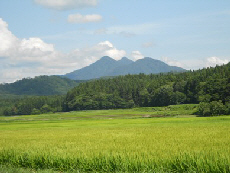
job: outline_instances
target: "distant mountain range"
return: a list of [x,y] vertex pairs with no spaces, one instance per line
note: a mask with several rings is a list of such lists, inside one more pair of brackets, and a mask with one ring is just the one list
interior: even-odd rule
[[170,66],[163,62],[159,60],[157,60],[147,57],[140,59],[136,61],[135,62],[125,57],[124,57],[120,60],[117,61],[107,56],[105,56],[101,58],[101,59],[90,65],[81,69],[77,70],[74,71],[65,75],[64,76],[70,79],[77,80],[88,80],[102,77],[111,76],[115,76],[131,74],[137,74],[141,73],[148,74],[153,74],[171,72],[185,72],[186,70],[182,68],[174,66]]
[[91,79],[95,79],[103,77],[109,77],[121,75],[132,74],[137,74],[141,73],[148,74],[152,73],[157,74],[155,73],[174,72],[182,72],[187,71],[179,67],[170,66],[165,63],[161,61],[150,58],[146,58],[135,61],[135,62],[125,57],[117,61],[107,56],[101,57],[101,59],[90,65],[81,69],[77,70],[62,76],[40,76],[33,78],[28,78],[17,81],[13,83],[5,84],[0,84],[0,95],[2,98],[5,94],[8,98],[8,95],[59,95],[66,94],[68,90],[69,90],[81,83]]

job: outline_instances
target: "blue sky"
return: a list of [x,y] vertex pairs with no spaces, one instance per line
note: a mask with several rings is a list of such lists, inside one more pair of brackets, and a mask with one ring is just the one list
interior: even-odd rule
[[140,59],[144,57],[150,57],[161,60],[171,65],[180,66],[187,69],[197,69],[205,67],[228,63],[230,59],[230,0],[191,1],[177,0],[127,0],[125,1],[119,0],[25,0],[21,1],[17,0],[0,0],[0,83],[7,82],[11,82],[26,77],[33,77],[39,75],[64,74],[91,64],[106,54],[117,60],[124,56],[134,60]]

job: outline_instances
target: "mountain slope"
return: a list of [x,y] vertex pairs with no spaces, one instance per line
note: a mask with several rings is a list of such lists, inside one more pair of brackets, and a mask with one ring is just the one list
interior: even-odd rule
[[20,80],[13,83],[7,84],[1,84],[0,87],[0,94],[5,94],[24,95],[59,95],[67,93],[68,90],[76,86],[77,86],[80,81],[74,81],[69,79],[56,76],[38,76],[38,77]]
[[154,74],[174,71],[175,72],[182,72],[187,71],[182,68],[178,67],[170,66],[163,62],[159,60],[155,60],[151,58],[146,57],[146,58],[138,60],[134,62],[125,57],[124,57],[120,60],[117,61],[107,56],[106,57],[102,57],[101,59],[90,65],[81,69],[77,70],[74,71],[65,75],[65,77],[76,80],[86,80],[98,78],[106,76],[114,76],[130,74],[137,74],[142,73],[149,74],[153,73]]
[[103,76],[108,76],[108,74],[112,73],[115,68],[122,66],[128,65],[134,62],[125,57],[118,61],[115,60],[107,56],[104,56],[99,60],[89,66],[83,68],[72,72],[65,75],[66,78],[77,80],[87,80],[92,79],[99,78]]

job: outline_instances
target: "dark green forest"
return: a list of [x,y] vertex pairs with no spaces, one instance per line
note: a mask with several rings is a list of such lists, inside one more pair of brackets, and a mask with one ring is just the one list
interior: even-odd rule
[[2,108],[4,109],[0,109],[0,113],[7,116],[14,115],[22,115],[39,114],[51,112],[61,112],[63,109],[63,103],[65,99],[65,95],[59,96],[60,95],[56,96],[32,96],[20,98],[4,99],[0,99],[0,104],[2,105],[6,105]]
[[[67,95],[61,96],[52,96],[34,97],[18,99],[15,103],[1,111],[4,115],[31,114],[62,111],[86,110],[109,109],[121,108],[144,107],[165,106],[179,104],[196,104],[200,103],[197,114],[204,116],[220,115],[225,114],[230,114],[230,64],[229,62],[227,65],[217,66],[213,68],[209,68],[181,73],[168,73],[144,75],[146,74],[119,76],[114,78],[93,80],[83,83],[68,91]],[[3,98],[1,102],[5,102]]]

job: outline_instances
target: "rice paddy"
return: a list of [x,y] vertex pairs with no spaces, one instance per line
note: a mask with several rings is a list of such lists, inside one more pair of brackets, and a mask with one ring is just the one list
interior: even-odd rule
[[42,115],[39,120],[39,115],[33,116],[11,117],[0,117],[0,170],[13,169],[25,170],[29,172],[37,171],[52,172],[56,171],[67,172],[230,172],[230,116],[212,117],[186,117],[184,113],[162,118],[152,118],[155,112],[161,110],[146,108],[148,109],[97,111],[87,111],[58,114]]

